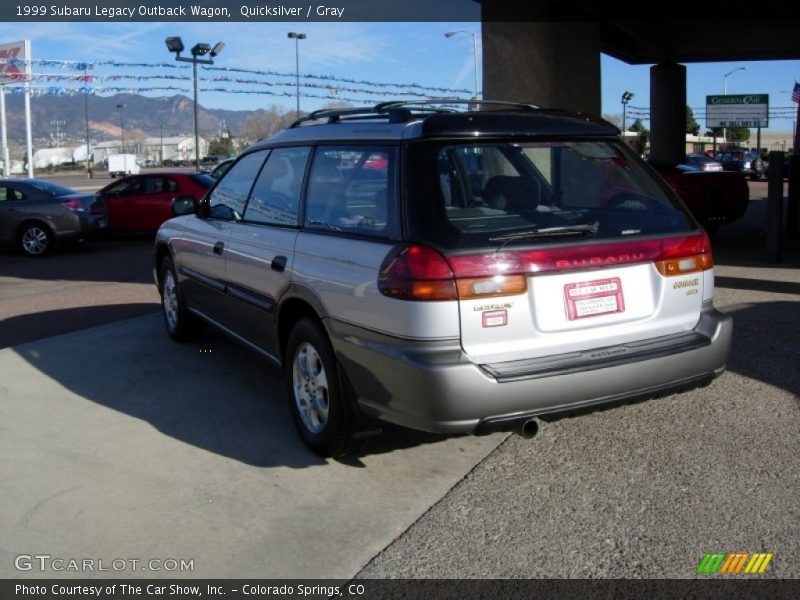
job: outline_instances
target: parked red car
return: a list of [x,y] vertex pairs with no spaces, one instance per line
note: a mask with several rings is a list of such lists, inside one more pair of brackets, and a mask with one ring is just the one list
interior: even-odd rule
[[687,207],[709,233],[713,233],[722,225],[736,221],[746,212],[749,202],[749,187],[743,174],[739,172],[722,171],[714,172],[703,171],[686,165],[667,166],[650,162],[684,202]]
[[172,217],[171,203],[174,198],[191,196],[198,201],[214,183],[214,179],[205,174],[189,173],[160,172],[124,177],[110,184],[97,193],[103,198],[108,208],[109,218],[108,231],[113,232],[155,232],[164,221]]

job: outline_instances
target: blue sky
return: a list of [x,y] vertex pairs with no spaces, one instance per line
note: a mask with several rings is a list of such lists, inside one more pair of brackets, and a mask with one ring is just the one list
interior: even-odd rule
[[[293,73],[295,67],[294,42],[286,38],[287,31],[302,31],[308,38],[300,42],[300,72],[378,82],[403,82],[471,90],[473,85],[471,35],[460,35],[447,39],[443,34],[450,30],[481,31],[476,23],[134,23],[26,23],[24,37],[31,40],[33,58],[41,59],[91,61],[108,60],[143,63],[174,62],[164,45],[164,37],[179,34],[188,48],[198,41],[209,42],[224,41],[227,47],[217,60],[217,66]],[[771,107],[793,107],[789,97],[795,78],[800,76],[800,61],[785,61],[687,64],[687,99],[691,108],[704,107],[706,94],[722,94],[724,73],[743,66],[747,68],[728,77],[728,93],[768,93]],[[604,55],[601,60],[603,113],[621,114],[620,97],[625,90],[637,95],[629,104],[632,113],[649,107],[649,66],[631,66]],[[251,109],[277,104],[293,108],[295,98],[253,95],[201,92],[201,104],[212,108]],[[0,43],[20,40],[19,23],[0,23]],[[102,67],[96,74],[123,73],[141,75],[171,72],[163,70]],[[123,81],[104,85],[143,87],[175,84],[169,81]],[[790,131],[792,127],[791,111],[786,111],[787,119],[772,119],[769,130]],[[303,109],[317,108],[328,101],[304,98]],[[293,84],[293,78],[259,77],[277,83]],[[269,89],[294,94],[294,88],[289,85]],[[57,69],[36,67],[41,73],[66,73]],[[234,83],[215,83],[211,85],[235,88]],[[190,89],[188,80],[177,85]],[[157,92],[153,95],[171,95],[175,92]],[[360,98],[382,98],[360,94]],[[340,90],[339,96],[347,97],[348,93]]]

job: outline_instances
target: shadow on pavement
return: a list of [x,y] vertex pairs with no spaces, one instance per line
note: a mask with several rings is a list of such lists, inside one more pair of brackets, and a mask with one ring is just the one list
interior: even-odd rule
[[787,391],[796,395],[800,392],[800,369],[797,364],[800,353],[800,306],[797,302],[788,301],[784,302],[767,302],[745,305],[741,308],[733,307],[725,310],[734,317],[734,327],[732,347],[727,366],[728,370],[744,376]]
[[0,252],[0,277],[11,277],[26,280],[106,281],[113,282],[152,283],[152,253],[154,236],[150,235],[122,235],[88,240],[76,248],[67,246],[54,249],[49,255],[39,258],[29,258],[13,248],[3,248]]
[[[782,261],[774,263],[767,260],[767,242],[766,231],[768,202],[764,200],[751,200],[746,214],[735,223],[723,226],[711,237],[713,256],[715,265],[749,267],[761,265],[776,269],[800,267],[800,239],[788,237],[785,233],[782,237]],[[787,202],[785,199],[783,224],[785,231]]]
[[[19,346],[15,351],[47,378],[83,398],[148,423],[165,435],[210,452],[256,467],[286,466],[299,469],[326,463],[307,449],[296,434],[290,413],[283,378],[279,369],[251,351],[236,344],[222,334],[210,329],[198,343],[178,344],[165,335],[160,314],[83,332]],[[449,438],[385,426],[385,433],[367,442],[365,448],[355,456],[338,462],[355,467],[364,467],[359,458],[442,441]]]
[[717,275],[715,278],[715,286],[732,289],[747,290],[800,295],[800,282],[791,282],[749,278],[722,276]]
[[158,311],[161,306],[156,303],[132,303],[128,304],[105,304],[48,311],[13,316],[0,321],[0,349],[40,340],[57,335],[73,332],[121,320],[137,317]]

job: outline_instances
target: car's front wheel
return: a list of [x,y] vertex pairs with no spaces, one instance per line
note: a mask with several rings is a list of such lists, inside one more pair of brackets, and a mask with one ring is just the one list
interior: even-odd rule
[[162,263],[160,273],[160,289],[162,301],[162,311],[167,331],[172,338],[179,341],[187,341],[195,338],[202,332],[203,324],[200,319],[188,311],[177,278],[173,262],[170,257],[166,257]]
[[341,456],[355,451],[360,445],[353,433],[352,425],[354,418],[350,408],[350,398],[345,398],[338,374],[338,364],[327,336],[317,321],[302,318],[292,330],[287,344],[285,374],[292,416],[302,440],[315,453],[324,457]]
[[26,225],[20,230],[18,238],[19,247],[26,255],[34,257],[40,257],[45,255],[50,251],[53,241],[53,237],[51,231],[45,224],[34,222]]

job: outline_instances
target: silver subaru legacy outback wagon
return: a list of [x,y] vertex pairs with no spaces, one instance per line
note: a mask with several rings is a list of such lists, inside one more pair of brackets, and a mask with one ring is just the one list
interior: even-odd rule
[[389,102],[372,107],[317,111],[245,151],[198,205],[189,199],[176,199],[172,207],[177,216],[163,224],[155,241],[154,268],[168,334],[179,341],[192,337],[209,322],[283,368],[293,418],[304,443],[323,457],[351,452],[373,428],[376,419],[431,432],[477,434],[516,429],[532,435],[538,416],[577,412],[601,405],[663,395],[706,384],[724,370],[731,340],[732,319],[713,308],[714,275],[709,239],[698,223],[658,175],[619,141],[619,131],[607,122],[582,115],[512,103],[466,102],[467,111],[454,111],[451,104]]

